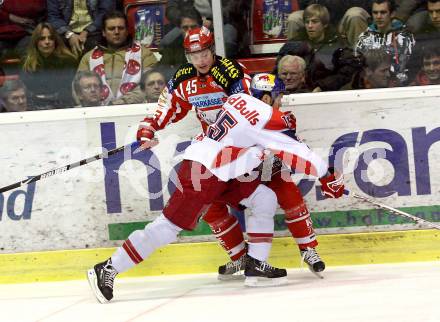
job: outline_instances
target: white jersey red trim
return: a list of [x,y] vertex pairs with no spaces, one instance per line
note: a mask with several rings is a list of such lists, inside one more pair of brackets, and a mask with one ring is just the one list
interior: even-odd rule
[[194,143],[187,148],[184,154],[184,159],[196,161],[202,164],[216,176],[224,181],[238,177],[244,174],[249,173],[261,163],[266,152],[271,152],[281,159],[296,172],[318,177],[322,177],[327,173],[328,163],[311,150],[307,145],[295,139],[283,118],[284,114],[261,101],[247,94],[236,94],[229,97],[218,117],[216,122],[208,127],[205,137],[200,141]]

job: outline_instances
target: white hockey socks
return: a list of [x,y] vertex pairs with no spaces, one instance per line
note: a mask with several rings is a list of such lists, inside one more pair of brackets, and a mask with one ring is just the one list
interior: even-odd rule
[[122,246],[118,248],[111,258],[112,266],[120,273],[124,272],[144,260],[154,251],[158,248],[166,245],[177,240],[177,235],[182,229],[176,226],[161,214],[161,215],[143,229],[132,232]]
[[274,230],[274,217],[277,205],[277,199],[275,194],[269,187],[260,184],[255,191],[248,198],[244,199],[240,202],[244,206],[248,207],[251,213],[246,217],[246,229],[248,237],[248,255],[261,261],[267,261],[270,252]]

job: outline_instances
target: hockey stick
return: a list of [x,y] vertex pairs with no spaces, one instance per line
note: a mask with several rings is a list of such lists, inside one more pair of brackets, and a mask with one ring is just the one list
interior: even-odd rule
[[370,198],[365,197],[349,191],[345,190],[344,193],[347,195],[365,202],[375,205],[380,208],[390,211],[390,212],[412,220],[416,222],[417,223],[424,224],[430,227],[440,230],[440,224],[437,224],[418,217],[405,212],[399,210],[384,204],[378,202]]
[[[33,177],[15,183],[4,187],[0,188],[0,193],[1,193],[32,183],[37,181],[43,179],[59,174],[63,173],[74,168],[91,163],[91,162],[99,160],[115,154],[124,150],[127,147],[132,145],[122,146],[96,155],[79,161],[62,167],[57,168]],[[151,147],[143,145],[143,149],[147,149]]]

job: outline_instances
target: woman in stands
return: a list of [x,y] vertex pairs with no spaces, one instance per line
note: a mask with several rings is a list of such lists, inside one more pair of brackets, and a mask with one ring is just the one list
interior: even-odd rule
[[36,110],[72,107],[73,103],[71,85],[77,66],[77,61],[75,57],[66,46],[53,27],[47,23],[39,23],[32,34],[31,42],[24,60],[21,77],[27,86],[30,96],[30,109]]

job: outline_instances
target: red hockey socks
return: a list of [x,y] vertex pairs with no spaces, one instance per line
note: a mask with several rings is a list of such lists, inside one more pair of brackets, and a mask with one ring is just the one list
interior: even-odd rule
[[241,228],[236,217],[233,216],[228,213],[227,205],[223,204],[213,203],[203,218],[209,225],[214,235],[233,261],[236,260],[246,253],[246,246]]

